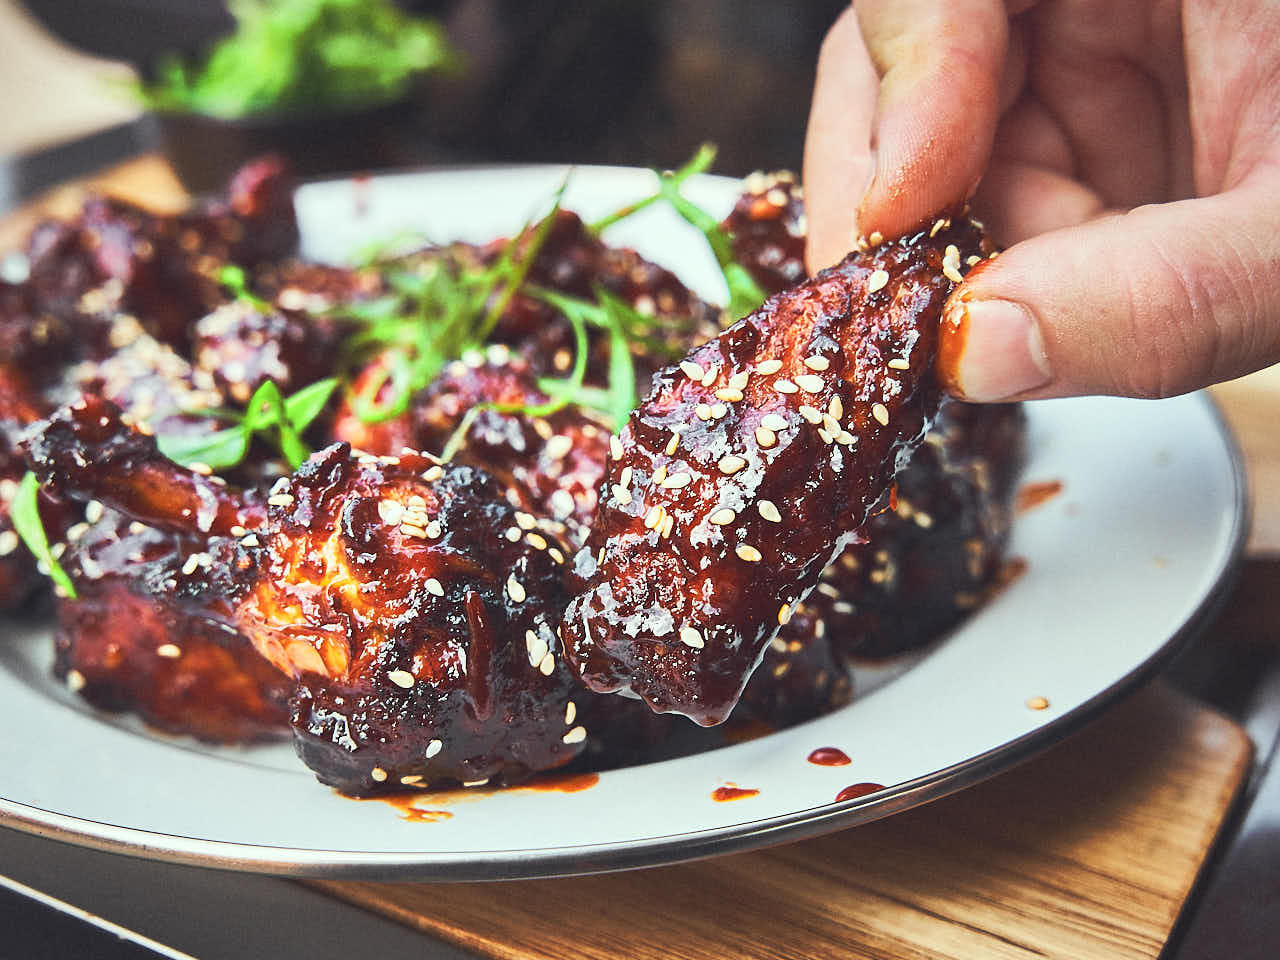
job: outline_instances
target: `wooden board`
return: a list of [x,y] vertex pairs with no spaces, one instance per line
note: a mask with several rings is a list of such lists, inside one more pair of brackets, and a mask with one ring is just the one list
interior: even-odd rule
[[1248,769],[1252,746],[1234,722],[1157,684],[1034,761],[979,786],[914,811],[826,837],[708,861],[606,876],[493,884],[318,883],[319,888],[482,954],[512,960],[565,957],[706,960],[725,958],[1028,958],[1155,958],[1162,948]]

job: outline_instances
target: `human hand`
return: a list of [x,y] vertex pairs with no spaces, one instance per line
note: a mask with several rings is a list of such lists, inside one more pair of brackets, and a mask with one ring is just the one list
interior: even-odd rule
[[1101,393],[1151,397],[1178,394],[1280,361],[1280,5],[1263,1],[1086,0],[860,0],[830,29],[820,59],[804,161],[810,269],[828,266],[853,247],[855,236],[897,236],[971,195],[973,211],[1007,250],[964,282],[951,297],[943,323],[943,377],[952,393],[978,401]]

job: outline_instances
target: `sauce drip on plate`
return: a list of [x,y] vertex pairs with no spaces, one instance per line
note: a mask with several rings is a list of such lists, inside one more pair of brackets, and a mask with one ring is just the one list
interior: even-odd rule
[[851,759],[844,751],[834,747],[821,747],[812,751],[807,758],[808,763],[823,766],[843,766],[851,763]]
[[743,788],[731,784],[716,788],[711,795],[712,799],[717,802],[727,802],[752,797],[759,794],[759,789]]
[[835,798],[835,802],[841,802],[858,798],[884,789],[884,784],[865,782],[848,786],[839,792]]

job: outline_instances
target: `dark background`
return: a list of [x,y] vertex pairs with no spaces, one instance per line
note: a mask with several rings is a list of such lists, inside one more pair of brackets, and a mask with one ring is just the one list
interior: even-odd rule
[[[546,161],[678,165],[705,139],[721,147],[716,170],[737,175],[759,168],[799,168],[816,60],[823,34],[846,4],[840,0],[690,0],[404,0],[401,6],[440,18],[469,63],[461,76],[432,82],[423,93],[409,132],[415,147],[400,159],[404,164],[432,161]],[[85,52],[130,61],[146,72],[159,54],[173,50],[195,55],[233,24],[221,0],[24,0],[24,5],[55,34]]]

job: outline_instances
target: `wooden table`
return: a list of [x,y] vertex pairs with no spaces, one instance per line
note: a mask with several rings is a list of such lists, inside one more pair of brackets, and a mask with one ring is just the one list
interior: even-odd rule
[[[321,883],[324,890],[488,956],[508,958],[718,957],[995,957],[1152,958],[1160,954],[1249,770],[1252,746],[1238,724],[1157,683],[1036,760],[955,796],[886,820],[815,840],[698,863],[602,877],[495,884],[430,885],[353,883]],[[1246,570],[1226,619],[1232,640],[1249,644],[1263,659],[1280,655],[1272,611],[1280,550],[1280,433],[1272,423],[1280,405],[1279,367],[1212,389],[1244,450],[1255,507]],[[92,184],[157,207],[175,208],[186,198],[162,159],[146,156],[89,179]],[[59,189],[0,225],[0,251],[15,247],[39,215],[75,210],[84,183]]]

